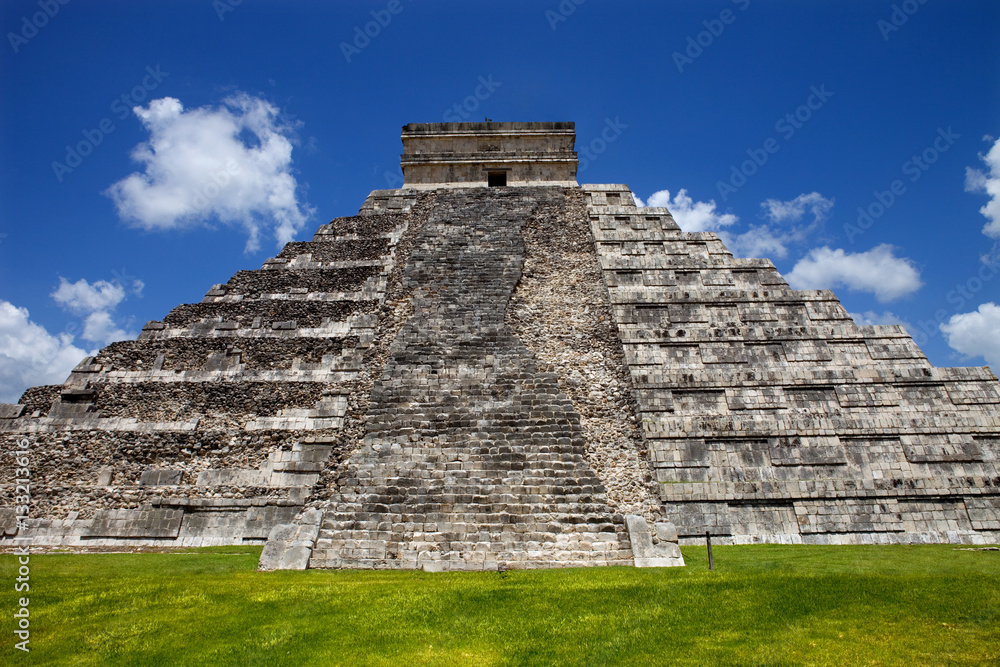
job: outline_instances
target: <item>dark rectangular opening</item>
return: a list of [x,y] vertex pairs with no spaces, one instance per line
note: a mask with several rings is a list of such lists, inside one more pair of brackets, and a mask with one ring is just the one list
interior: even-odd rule
[[504,171],[499,171],[495,172],[488,172],[488,187],[503,187],[507,185],[507,173]]

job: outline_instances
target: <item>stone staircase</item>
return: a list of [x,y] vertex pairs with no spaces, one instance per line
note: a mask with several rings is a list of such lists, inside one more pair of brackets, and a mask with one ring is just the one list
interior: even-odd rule
[[[609,511],[600,481],[584,460],[584,445],[579,416],[559,389],[555,374],[540,371],[535,359],[505,325],[505,309],[520,277],[524,248],[520,227],[535,207],[565,195],[561,188],[525,188],[457,190],[441,193],[406,265],[405,282],[414,289],[414,314],[393,343],[390,357],[372,393],[363,445],[341,474],[339,493],[326,506],[308,566],[315,567],[478,569],[633,564],[624,518]],[[287,539],[308,537],[309,529]]]

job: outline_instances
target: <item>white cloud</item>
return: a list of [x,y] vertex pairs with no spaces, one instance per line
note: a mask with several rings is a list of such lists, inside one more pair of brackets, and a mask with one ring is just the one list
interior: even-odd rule
[[[769,199],[761,203],[761,213],[771,224],[751,225],[746,232],[736,235],[720,233],[730,250],[738,257],[785,257],[788,253],[788,246],[805,241],[815,229],[828,219],[835,202],[816,192],[802,194],[791,200],[785,201]],[[807,212],[811,213],[811,220],[801,224]]]
[[785,201],[770,198],[761,204],[762,212],[766,218],[777,224],[788,223],[796,223],[801,221],[807,210],[813,215],[813,224],[818,224],[828,219],[834,205],[834,201],[824,197],[816,191],[807,194],[803,193],[791,200]]
[[793,269],[786,277],[790,285],[797,289],[831,289],[843,285],[850,289],[874,293],[879,302],[887,302],[915,292],[922,284],[918,271],[909,259],[895,256],[893,246],[883,244],[862,253],[848,253],[841,249],[831,249],[825,246],[811,250],[807,256],[798,261]]
[[[84,329],[81,337],[86,340],[104,345],[117,341],[136,337],[136,333],[126,331],[116,324],[110,312],[125,298],[125,290],[118,281],[111,282],[100,280],[91,284],[83,278],[72,284],[61,276],[58,288],[50,296],[68,311],[84,318]],[[144,286],[141,280],[134,280],[132,289],[134,294],[139,294]]]
[[706,202],[695,202],[687,193],[686,189],[681,189],[672,200],[669,190],[661,190],[650,196],[647,202],[643,204],[641,199],[635,197],[638,206],[665,207],[669,209],[674,219],[682,230],[686,232],[715,231],[723,227],[729,226],[737,222],[738,217],[732,214],[717,212],[714,200]]
[[913,327],[908,321],[904,320],[890,311],[885,311],[881,313],[869,310],[862,313],[849,313],[855,323],[861,326],[884,325],[902,325],[909,330]]
[[84,329],[81,337],[87,340],[101,343],[105,345],[113,342],[135,338],[136,334],[125,331],[115,323],[110,313],[103,311],[99,311],[89,314],[84,321]]
[[943,323],[938,326],[946,337],[949,346],[965,356],[982,356],[995,372],[1000,372],[1000,306],[990,302],[980,305],[977,311],[953,315],[947,323]]
[[981,160],[989,167],[989,174],[971,167],[967,167],[965,189],[969,192],[978,192],[985,193],[990,197],[990,201],[980,209],[980,213],[990,221],[983,227],[982,232],[992,238],[1000,238],[1000,139],[997,139],[989,151],[985,156],[980,155]]
[[737,257],[785,257],[787,253],[786,243],[791,240],[787,233],[777,233],[770,227],[766,225],[751,225],[748,231],[737,235],[723,231],[718,233],[729,250]]
[[297,200],[297,182],[292,173],[292,127],[279,118],[279,110],[265,100],[244,94],[239,94],[225,99],[219,108],[205,107],[185,110],[179,100],[168,97],[153,101],[145,108],[136,106],[133,110],[150,134],[150,139],[133,149],[132,158],[143,165],[143,172],[132,174],[110,186],[105,193],[114,200],[119,216],[142,228],[166,230],[195,226],[215,218],[223,222],[242,226],[249,235],[246,246],[248,252],[258,250],[261,233],[271,230],[279,245],[291,241],[313,211]]
[[47,384],[58,384],[64,382],[71,371],[88,353],[74,346],[72,336],[67,334],[56,336],[49,334],[43,326],[30,321],[28,309],[18,308],[5,300],[0,300],[0,402],[15,403],[25,389],[31,386]]
[[[830,214],[835,202],[816,192],[804,193],[791,200],[785,201],[770,198],[761,204],[762,214],[770,223],[749,226],[746,232],[734,233],[731,227],[740,219],[735,214],[718,212],[714,200],[703,202],[694,202],[685,189],[681,189],[673,199],[669,190],[662,190],[655,193],[644,203],[642,199],[633,194],[637,206],[667,207],[682,230],[689,232],[702,231],[715,231],[736,257],[787,257],[789,245],[803,242]],[[800,225],[807,212],[811,214],[810,220]]]
[[84,279],[80,279],[75,283],[71,283],[61,276],[59,286],[51,295],[55,301],[70,311],[77,314],[87,314],[95,311],[112,309],[125,298],[125,292],[120,284],[99,280],[91,285]]

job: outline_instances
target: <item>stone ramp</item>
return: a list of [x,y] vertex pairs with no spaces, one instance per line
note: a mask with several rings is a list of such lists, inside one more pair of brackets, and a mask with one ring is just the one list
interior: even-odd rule
[[524,251],[521,226],[536,206],[565,197],[561,187],[440,191],[430,218],[420,234],[406,266],[405,280],[414,290],[414,314],[396,338],[383,374],[376,384],[370,404],[364,442],[340,477],[340,493],[327,505],[309,567],[477,569],[633,564],[623,517],[609,511],[600,481],[584,460],[584,443],[579,416],[559,389],[555,374],[540,371],[536,360],[505,324],[505,310],[520,277]]

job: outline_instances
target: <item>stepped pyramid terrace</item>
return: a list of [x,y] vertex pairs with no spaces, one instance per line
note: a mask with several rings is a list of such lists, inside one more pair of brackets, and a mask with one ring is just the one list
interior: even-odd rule
[[113,343],[81,362],[62,385],[33,387],[14,405],[0,404],[0,447],[10,456],[22,445],[33,450],[31,518],[19,517],[14,466],[0,476],[0,546],[29,538],[33,545],[72,548],[264,544],[261,568],[421,568],[429,571],[612,565],[683,566],[678,544],[698,542],[827,544],[1000,543],[1000,383],[988,368],[934,368],[901,326],[857,326],[831,291],[792,290],[768,259],[736,259],[714,232],[683,233],[665,208],[637,208],[627,185],[578,185],[573,122],[412,123],[402,128],[402,188],[372,191],[357,213],[320,226],[311,241],[290,243],[258,269],[243,271],[145,326],[138,340]]

